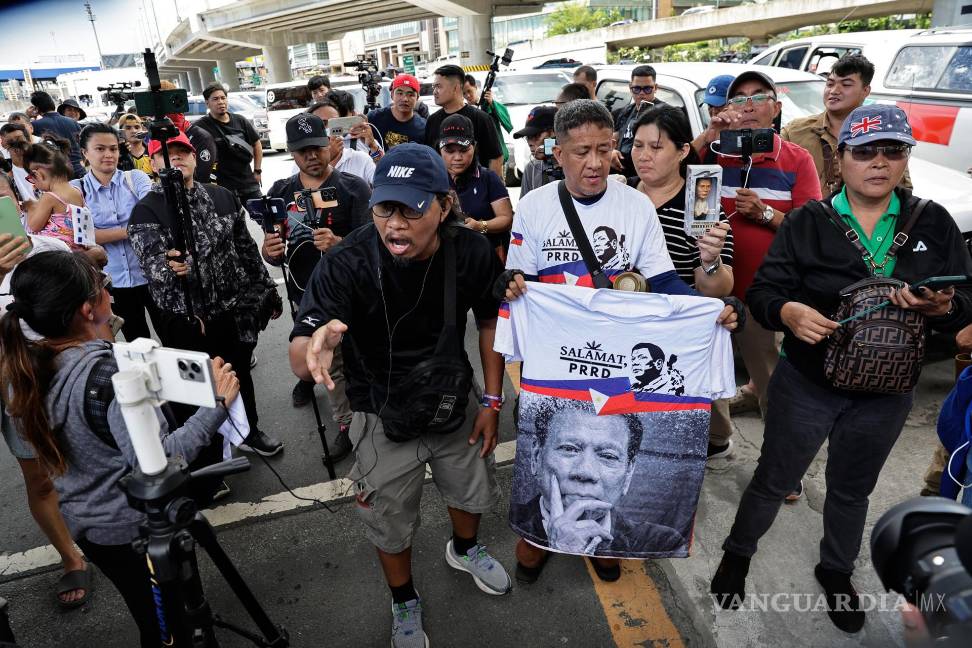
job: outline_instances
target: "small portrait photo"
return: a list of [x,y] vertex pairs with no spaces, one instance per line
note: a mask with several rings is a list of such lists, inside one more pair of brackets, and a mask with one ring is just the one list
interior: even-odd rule
[[696,238],[704,235],[706,231],[719,221],[721,184],[722,180],[722,169],[717,165],[688,165],[686,179],[685,232]]
[[520,433],[518,437],[510,518],[512,529],[532,543],[562,553],[624,558],[681,557],[687,555],[704,464],[705,433],[697,443],[685,428],[699,425],[707,431],[707,412],[663,412],[598,415],[590,402],[542,396],[521,401]]

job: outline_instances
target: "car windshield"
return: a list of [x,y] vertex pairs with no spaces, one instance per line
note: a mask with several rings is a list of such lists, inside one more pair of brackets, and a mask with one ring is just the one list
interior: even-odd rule
[[[822,98],[825,84],[823,80],[810,80],[806,81],[786,82],[777,83],[778,96],[782,104],[782,121],[783,125],[796,118],[808,116],[820,113],[823,108]],[[707,108],[703,105],[700,111],[703,123],[706,127],[710,121]],[[701,104],[705,89],[700,89],[696,94],[696,104]]]
[[505,77],[501,74],[496,77],[493,87],[493,95],[496,100],[508,106],[522,104],[532,105],[553,102],[559,94],[562,87],[571,81],[564,75],[553,74],[518,75]]

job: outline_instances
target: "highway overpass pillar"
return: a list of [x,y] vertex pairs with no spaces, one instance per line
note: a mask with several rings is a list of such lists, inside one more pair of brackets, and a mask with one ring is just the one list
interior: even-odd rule
[[198,69],[191,69],[186,72],[188,77],[190,94],[195,95],[201,94],[204,87]]
[[231,59],[221,59],[217,61],[218,74],[220,82],[224,84],[231,91],[239,91],[239,81],[235,61]]
[[190,88],[189,75],[185,72],[180,72],[176,74],[179,81],[179,87],[188,91]]
[[[462,16],[458,18],[458,31],[460,51],[460,65],[480,65],[490,63],[492,59],[486,54],[486,50],[492,50],[491,17],[487,14],[478,14],[471,16]],[[468,57],[463,57],[462,53],[468,53]]]
[[198,66],[198,69],[201,81],[204,87],[216,82],[216,78],[211,65]]
[[286,82],[292,80],[292,75],[289,61],[288,48],[285,46],[268,46],[263,48],[263,53],[269,76],[269,83],[275,83]]
[[933,4],[931,22],[932,27],[936,27],[966,25],[972,25],[972,1],[968,0],[935,0]]

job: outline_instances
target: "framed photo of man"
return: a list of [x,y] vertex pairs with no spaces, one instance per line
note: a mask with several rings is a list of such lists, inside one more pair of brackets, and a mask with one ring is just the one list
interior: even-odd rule
[[701,237],[712,227],[719,222],[720,196],[722,181],[722,168],[718,165],[688,165],[686,176],[686,194],[684,228],[687,234],[695,238]]

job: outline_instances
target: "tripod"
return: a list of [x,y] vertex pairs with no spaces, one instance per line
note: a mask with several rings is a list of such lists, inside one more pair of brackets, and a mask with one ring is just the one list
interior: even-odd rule
[[[327,428],[322,419],[317,398],[312,394],[310,400],[323,450],[321,458],[330,479],[336,479],[336,473],[326,437]],[[266,234],[276,233],[274,214],[281,205],[274,205],[273,200],[264,195],[260,200],[263,206],[261,224]],[[297,308],[291,289],[292,276],[286,260],[282,265],[284,283],[292,318],[296,323]],[[310,191],[302,191],[305,209],[315,209],[312,196]],[[282,215],[286,220],[286,210]]]
[[[185,367],[175,374],[161,365],[153,353],[157,343],[145,338],[115,349],[119,365],[127,367],[112,376],[112,382],[139,466],[119,482],[131,506],[147,515],[147,523],[140,528],[140,537],[133,542],[133,550],[146,556],[156,608],[161,645],[177,648],[220,648],[213,629],[217,627],[228,629],[262,647],[284,648],[290,644],[286,630],[273,624],[217,540],[214,531],[188,494],[188,486],[194,478],[219,477],[248,470],[249,460],[240,458],[208,466],[192,474],[181,458],[167,459],[160,438],[160,426],[154,405],[175,395],[188,404],[212,407],[217,405],[211,377],[206,390],[208,372],[201,368],[207,361],[205,355],[188,352],[178,362]],[[203,547],[261,632],[262,637],[226,622],[214,615],[204,593],[195,554],[196,542]]]
[[[261,647],[283,648],[289,645],[288,632],[283,628],[273,624],[218,541],[212,527],[185,492],[190,480],[202,477],[223,476],[249,470],[249,461],[245,458],[237,458],[190,473],[186,464],[180,459],[170,459],[162,473],[148,475],[137,469],[121,480],[120,484],[132,506],[145,512],[148,518],[147,524],[141,528],[141,537],[132,542],[136,552],[146,555],[151,575],[160,629],[160,643],[177,648],[219,648],[214,631],[216,627],[227,629]],[[261,636],[222,620],[213,613],[203,589],[195,553],[196,542],[202,546],[261,632]]]

